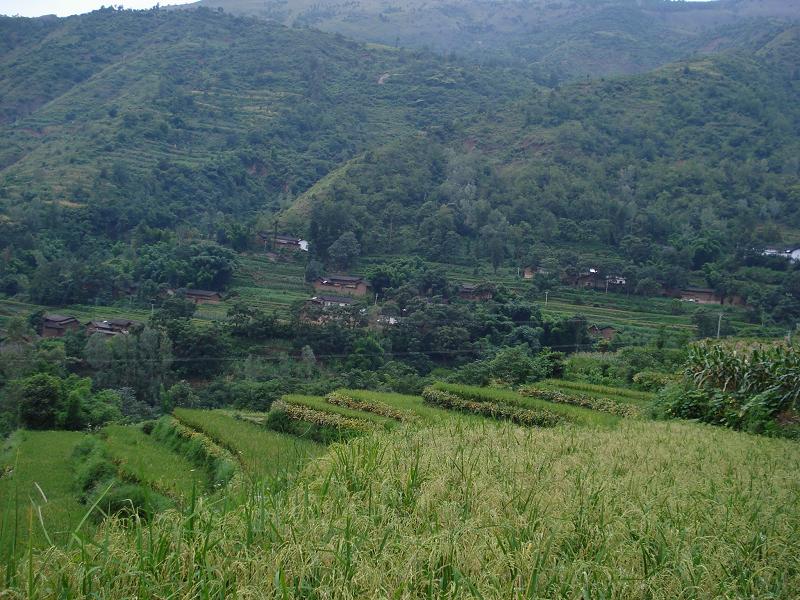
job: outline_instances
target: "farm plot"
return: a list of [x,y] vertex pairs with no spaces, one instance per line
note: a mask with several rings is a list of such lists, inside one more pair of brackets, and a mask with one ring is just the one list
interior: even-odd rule
[[520,408],[532,411],[538,411],[553,414],[564,421],[578,424],[610,427],[616,425],[619,420],[618,416],[600,412],[577,406],[553,403],[544,400],[525,396],[509,390],[440,383],[434,383],[432,389],[455,395],[465,400],[481,403],[492,403]]
[[138,481],[161,493],[181,501],[191,498],[193,491],[201,492],[209,486],[208,476],[184,457],[179,455],[143,432],[141,428],[133,426],[111,425],[103,429],[102,434],[105,445],[118,468],[123,479]]
[[240,461],[245,471],[255,478],[283,478],[296,472],[308,459],[321,453],[324,449],[316,443],[266,429],[255,424],[238,419],[227,412],[189,409],[176,409],[173,414],[184,425],[202,432],[216,443],[232,452]]
[[5,443],[0,458],[0,561],[5,559],[30,543],[37,545],[46,545],[49,539],[56,543],[64,543],[88,510],[79,503],[74,491],[74,475],[71,462],[73,450],[85,435],[78,432],[56,431],[20,431],[15,432]]

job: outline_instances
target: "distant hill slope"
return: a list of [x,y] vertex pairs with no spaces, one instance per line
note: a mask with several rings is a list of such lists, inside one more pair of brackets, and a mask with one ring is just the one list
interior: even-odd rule
[[420,130],[440,136],[457,121],[468,120],[480,112],[530,91],[534,86],[506,69],[483,69],[419,53],[367,47],[335,36],[207,11],[105,11],[53,21],[2,19],[0,24],[5,32],[22,32],[0,55],[0,202],[13,220],[24,219],[21,213],[47,202],[68,210],[86,205],[93,211],[90,221],[113,233],[143,219],[151,225],[170,226],[191,215],[208,210],[239,213],[263,207],[282,195],[302,192],[336,166],[368,148]]
[[577,77],[642,72],[693,53],[747,46],[771,26],[769,19],[800,19],[800,4],[781,0],[720,0],[709,2],[676,2],[664,0],[529,0],[525,2],[478,0],[360,0],[356,2],[298,0],[200,0],[199,5],[221,8],[227,12],[257,16],[297,27],[310,27],[342,34],[355,39],[409,47],[426,47],[442,52],[454,52],[486,61],[505,59],[525,62],[540,79]]
[[355,230],[366,252],[420,253],[437,261],[490,253],[495,243],[502,255],[535,261],[536,248],[555,244],[574,251],[603,248],[634,262],[700,268],[708,256],[698,249],[707,242],[715,258],[751,247],[758,225],[800,226],[800,27],[789,27],[753,53],[728,54],[669,65],[648,74],[568,85],[554,91],[535,93],[511,107],[490,111],[483,120],[463,126],[450,144],[413,137],[367,153],[336,170],[307,191],[282,215],[286,223],[298,231],[307,231],[319,248],[326,248],[342,230]]

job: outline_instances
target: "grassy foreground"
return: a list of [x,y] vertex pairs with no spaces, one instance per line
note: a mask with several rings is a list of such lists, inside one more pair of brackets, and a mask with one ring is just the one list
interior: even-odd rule
[[440,427],[380,432],[337,446],[307,468],[293,488],[256,494],[229,509],[200,504],[192,514],[168,511],[156,517],[155,523],[126,529],[115,523],[106,523],[101,546],[67,552],[55,549],[34,558],[35,578],[15,581],[22,595],[45,597],[163,598],[168,597],[383,598],[717,598],[721,597],[794,598],[800,588],[800,509],[800,447],[788,441],[767,439],[686,423],[659,423],[623,420],[614,429],[564,428],[545,430],[490,424],[474,425],[456,421]]
[[74,448],[84,436],[80,432],[57,431],[18,431],[7,440],[0,454],[0,560],[4,560],[29,543],[36,545],[48,544],[48,539],[56,544],[66,542],[87,510],[76,500],[74,492],[74,476],[71,459]]

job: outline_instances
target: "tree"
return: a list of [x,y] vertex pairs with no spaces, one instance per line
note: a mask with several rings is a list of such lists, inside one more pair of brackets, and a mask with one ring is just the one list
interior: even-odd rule
[[359,243],[354,233],[350,231],[344,233],[334,242],[328,247],[328,255],[335,265],[339,268],[346,269],[360,256],[361,248]]
[[56,416],[63,400],[63,390],[61,380],[51,375],[43,374],[35,374],[21,381],[19,394],[18,407],[20,420],[23,425],[31,429],[50,429],[56,426]]

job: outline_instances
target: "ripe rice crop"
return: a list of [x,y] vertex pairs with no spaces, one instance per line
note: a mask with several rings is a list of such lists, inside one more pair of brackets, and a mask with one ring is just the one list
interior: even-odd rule
[[634,405],[615,402],[611,400],[582,394],[569,394],[556,390],[539,388],[534,385],[520,387],[519,391],[521,395],[556,403],[578,406],[623,417],[638,418],[642,417],[642,411]]
[[306,463],[309,458],[318,454],[322,450],[318,445],[308,440],[304,440],[260,427],[254,424],[237,419],[222,411],[216,411],[185,409],[176,409],[175,414],[182,422],[204,433],[214,441],[232,453],[250,476],[256,478],[278,478],[283,480],[290,477]]
[[535,427],[551,427],[563,422],[563,417],[547,411],[527,409],[498,402],[484,402],[468,400],[447,392],[427,387],[423,392],[423,398],[426,403],[439,407],[483,416],[500,420],[508,420],[520,425]]
[[426,598],[612,598],[630,600],[742,598],[794,599],[800,586],[797,541],[800,534],[800,447],[793,442],[754,437],[718,428],[682,422],[622,421],[613,429],[566,427],[533,430],[506,424],[467,425],[457,420],[446,426],[362,436],[331,451],[303,472],[293,489],[252,494],[242,504],[228,507],[201,502],[191,514],[170,510],[156,516],[152,524],[136,523],[128,527],[112,520],[102,526],[101,544],[68,550],[52,548],[21,567],[12,592],[29,597],[176,598],[268,597],[273,598],[419,599]]
[[556,404],[535,398],[523,396],[511,390],[492,388],[485,388],[437,382],[433,384],[433,388],[456,395],[464,399],[479,402],[501,403],[537,411],[544,411],[557,414],[564,420],[576,423],[605,426],[615,426],[619,419],[617,416],[590,410],[585,408],[566,404]]
[[325,400],[330,404],[347,408],[354,410],[373,413],[384,417],[406,422],[416,421],[418,417],[414,413],[409,411],[399,410],[377,400],[373,400],[357,399],[346,392],[340,391],[336,391],[326,395]]
[[102,430],[104,444],[118,468],[123,479],[141,482],[156,491],[179,500],[185,500],[190,498],[195,488],[202,491],[208,484],[207,474],[183,456],[170,450],[166,445],[160,443],[154,438],[146,434],[139,427],[116,425],[109,425]]
[[309,437],[323,443],[342,440],[357,435],[373,431],[380,427],[375,422],[330,411],[319,410],[312,408],[303,401],[305,397],[288,395],[273,404],[267,419],[267,425],[278,431],[283,431],[297,435]]
[[582,392],[596,396],[601,396],[621,402],[626,402],[635,404],[643,407],[653,401],[654,394],[646,392],[624,388],[594,384],[582,382],[559,379],[550,379],[533,384],[538,387],[544,387]]
[[386,428],[392,428],[398,424],[394,419],[371,412],[351,408],[339,405],[328,403],[325,398],[317,396],[311,396],[292,394],[283,396],[282,400],[288,404],[302,406],[320,412],[334,414],[349,419],[353,419],[360,422],[364,421],[377,427]]

